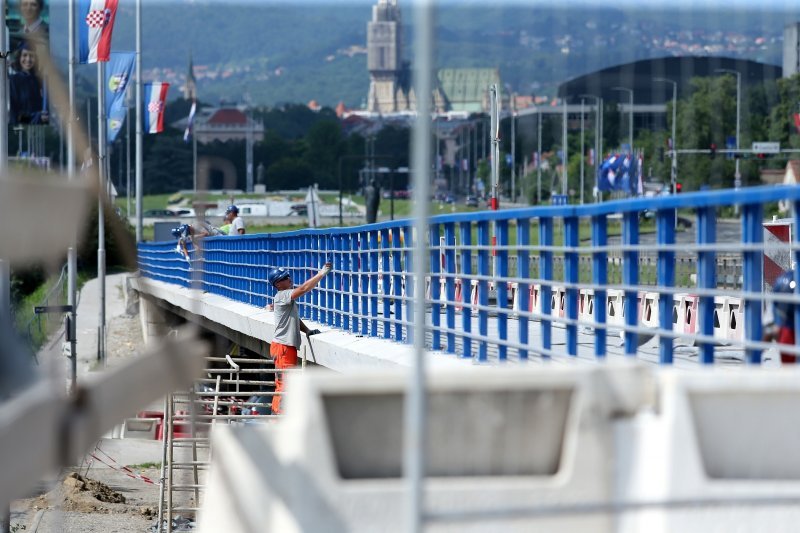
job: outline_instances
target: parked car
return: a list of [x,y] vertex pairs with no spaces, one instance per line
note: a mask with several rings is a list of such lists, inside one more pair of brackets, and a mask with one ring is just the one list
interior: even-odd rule
[[174,211],[167,209],[152,209],[144,211],[143,216],[146,217],[171,217],[175,216]]
[[468,196],[465,201],[465,205],[469,207],[476,207],[476,209],[479,205],[478,199],[476,197],[472,196]]

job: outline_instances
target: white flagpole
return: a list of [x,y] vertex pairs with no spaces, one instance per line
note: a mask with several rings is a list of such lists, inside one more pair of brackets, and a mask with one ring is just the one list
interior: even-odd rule
[[[73,181],[76,177],[75,170],[75,141],[74,137],[75,117],[75,66],[76,62],[75,49],[76,30],[75,25],[75,0],[68,0],[68,81],[69,105],[67,122],[67,169],[68,179]],[[77,235],[75,235],[68,249],[68,304],[72,307],[71,316],[71,329],[69,333],[70,351],[70,387],[73,392],[76,388],[77,360],[75,334],[77,315]]]
[[143,239],[143,231],[142,227],[143,217],[143,139],[142,121],[143,123],[142,108],[142,9],[141,0],[136,0],[136,9],[135,13],[136,25],[136,137],[136,173],[135,177],[136,185],[136,241],[140,243]]
[[[8,170],[8,129],[9,117],[7,104],[9,95],[8,82],[7,57],[8,53],[6,48],[7,32],[4,19],[0,30],[0,46],[2,46],[2,54],[0,54],[0,102],[3,102],[0,106],[0,177],[5,178]],[[0,12],[4,18],[6,12],[7,4],[6,0],[0,0]]]
[[106,122],[105,99],[105,63],[98,60],[97,67],[98,82],[97,86],[98,94],[98,156],[97,169],[99,182],[98,187],[98,250],[97,254],[98,266],[98,280],[100,287],[100,304],[98,326],[97,360],[105,362],[105,335],[106,303],[105,278],[106,260],[104,214],[104,202],[107,190],[106,181]]

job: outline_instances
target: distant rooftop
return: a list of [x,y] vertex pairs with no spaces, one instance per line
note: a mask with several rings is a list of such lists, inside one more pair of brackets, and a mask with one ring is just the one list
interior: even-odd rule
[[208,120],[206,124],[215,125],[246,125],[248,121],[247,116],[240,110],[233,108],[223,108],[214,112]]
[[487,95],[488,87],[493,84],[501,85],[499,70],[495,68],[447,68],[438,70],[438,77],[440,88],[443,93],[448,105],[448,109],[452,111],[481,112],[487,111],[488,99]]

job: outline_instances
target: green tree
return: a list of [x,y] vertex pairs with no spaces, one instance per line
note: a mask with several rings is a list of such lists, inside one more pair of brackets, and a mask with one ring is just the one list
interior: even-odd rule
[[328,120],[318,122],[312,126],[306,137],[307,149],[304,159],[313,170],[315,181],[323,188],[338,188],[337,164],[344,151],[345,145],[339,120]]
[[266,171],[266,179],[269,189],[273,190],[290,189],[295,189],[309,186],[314,184],[314,171],[308,163],[300,159],[294,158],[284,158],[271,165]]

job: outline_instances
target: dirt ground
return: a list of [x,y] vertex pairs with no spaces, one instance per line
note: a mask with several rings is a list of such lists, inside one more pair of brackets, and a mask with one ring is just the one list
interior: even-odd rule
[[[155,530],[159,496],[159,484],[161,453],[161,442],[136,439],[107,439],[101,440],[92,452],[106,464],[87,456],[82,462],[53,475],[49,480],[42,481],[38,490],[29,497],[15,501],[11,506],[11,531],[30,533],[70,533],[74,532],[139,533]],[[136,353],[143,345],[139,318],[123,315],[110,318],[108,322],[107,363],[110,368]],[[90,357],[79,358],[79,374],[98,370]],[[153,483],[130,477],[119,469],[123,466],[131,467],[134,472],[150,479]],[[163,403],[156,402],[148,409],[163,410]]]

